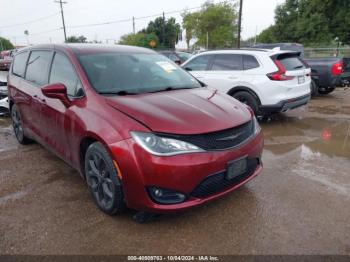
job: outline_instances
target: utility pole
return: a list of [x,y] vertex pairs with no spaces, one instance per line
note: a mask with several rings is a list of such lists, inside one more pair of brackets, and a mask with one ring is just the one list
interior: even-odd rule
[[206,39],[206,49],[209,50],[209,33],[207,30]]
[[60,4],[61,13],[63,26],[64,36],[65,42],[67,42],[66,30],[64,18],[63,8],[63,4],[65,4],[68,2],[64,2],[61,0],[57,0],[59,1],[55,1],[55,2]]
[[136,34],[135,25],[135,17],[132,18],[133,22],[133,34],[135,35]]
[[243,0],[240,0],[239,14],[238,21],[238,31],[237,42],[237,46],[238,50],[240,48],[241,36],[241,30],[242,14]]
[[164,47],[165,45],[165,14],[163,11],[163,19],[162,34],[162,41]]

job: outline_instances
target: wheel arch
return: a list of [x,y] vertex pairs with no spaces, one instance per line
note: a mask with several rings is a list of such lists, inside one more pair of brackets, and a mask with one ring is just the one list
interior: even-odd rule
[[84,179],[85,179],[85,156],[86,152],[90,145],[96,142],[100,142],[106,149],[110,154],[110,152],[109,148],[106,142],[99,136],[94,133],[90,132],[87,132],[81,140],[79,146],[79,161],[81,174]]
[[232,88],[226,93],[231,96],[232,96],[236,93],[242,91],[250,93],[257,101],[259,106],[261,105],[261,102],[259,97],[251,88],[244,86],[237,86]]

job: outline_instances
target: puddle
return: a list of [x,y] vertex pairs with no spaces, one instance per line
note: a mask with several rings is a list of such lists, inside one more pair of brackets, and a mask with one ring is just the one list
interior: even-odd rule
[[302,119],[294,117],[284,117],[282,116],[278,119],[273,120],[269,123],[261,123],[265,137],[265,148],[276,154],[282,154],[299,147],[305,145],[321,155],[324,154],[333,157],[335,156],[350,159],[350,120],[344,120],[334,119],[334,120],[314,118],[308,118]]
[[350,120],[330,120],[314,118],[301,119],[292,117],[282,117],[281,119],[273,120],[268,123],[262,123],[262,127],[265,135],[265,166],[272,168],[283,168],[282,174],[297,176],[313,181],[324,187],[324,190],[328,190],[341,195],[350,197],[350,185],[349,181],[350,159]]

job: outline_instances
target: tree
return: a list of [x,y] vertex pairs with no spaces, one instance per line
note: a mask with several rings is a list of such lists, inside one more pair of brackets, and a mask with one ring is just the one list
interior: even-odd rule
[[229,1],[215,4],[209,1],[207,1],[198,12],[184,14],[183,17],[184,21],[183,26],[186,30],[186,40],[188,44],[190,40],[189,38],[193,36],[197,39],[197,45],[204,47],[208,44],[208,48],[225,48],[232,47],[236,41],[237,25],[237,18],[236,5]]
[[257,42],[264,43],[273,43],[278,42],[278,41],[275,36],[275,27],[276,26],[272,25],[271,26],[262,31],[257,37]]
[[0,37],[0,51],[14,49],[14,45],[7,39],[2,37]]
[[298,42],[308,46],[323,45],[328,45],[334,43],[336,38],[343,43],[349,43],[350,39],[350,18],[348,14],[350,10],[350,1],[346,0],[286,0],[284,3],[278,6],[275,11],[275,23],[271,26],[263,31],[258,37],[258,42]]
[[[140,46],[141,47],[153,48],[157,46],[158,46],[159,41],[157,36],[154,34],[149,34],[138,32],[140,33],[134,34],[127,34],[122,36],[119,42],[119,44],[126,45]],[[151,46],[152,42],[156,43],[155,44],[155,46]]]
[[193,26],[197,23],[198,17],[198,13],[190,13],[186,12],[182,14],[183,20],[183,28],[185,28],[185,38],[187,46],[187,49],[190,50],[190,41],[191,41],[193,37],[194,31],[195,26]]
[[87,40],[88,39],[84,36],[83,35],[79,36],[72,36],[68,37],[66,42],[69,43],[87,43],[86,39]]
[[148,27],[140,31],[143,33],[148,34],[152,34],[156,35],[160,42],[163,48],[167,48],[174,49],[179,40],[179,35],[181,31],[181,29],[180,24],[176,23],[176,19],[172,17],[168,19],[163,19],[163,17],[158,17],[153,21],[149,22]]

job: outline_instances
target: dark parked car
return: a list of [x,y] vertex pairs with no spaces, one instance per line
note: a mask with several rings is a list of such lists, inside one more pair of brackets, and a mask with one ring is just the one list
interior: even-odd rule
[[185,52],[171,51],[161,51],[160,53],[165,56],[167,57],[174,62],[179,65],[180,65],[186,61],[193,55]]
[[327,94],[333,92],[336,87],[343,85],[342,78],[343,72],[344,74],[343,67],[343,59],[335,57],[331,57],[327,58],[306,58],[302,59],[311,67],[311,72],[313,83],[312,82],[313,93]]
[[271,44],[258,44],[253,46],[259,48],[272,49],[277,47],[283,50],[291,50],[299,53],[301,58],[310,66],[311,70],[312,81],[311,90],[313,95],[319,94],[326,94],[330,93],[334,91],[336,87],[341,86],[348,85],[350,81],[350,58],[335,57],[317,58],[313,58],[305,57],[304,53],[304,49],[303,45],[295,43],[275,43]]
[[[9,76],[8,86],[12,121],[17,140],[24,145],[33,139],[50,149],[78,170],[86,180],[93,199],[99,208],[109,214],[120,213],[126,206],[140,211],[162,213],[183,210],[219,197],[239,187],[260,173],[262,169],[261,157],[263,140],[259,125],[251,110],[247,106],[228,96],[204,87],[194,78],[163,56],[147,49],[124,46],[108,47],[84,44],[80,45],[42,45],[21,50],[15,57]],[[145,213],[139,213],[138,218],[143,219]]]

